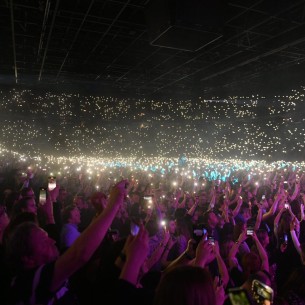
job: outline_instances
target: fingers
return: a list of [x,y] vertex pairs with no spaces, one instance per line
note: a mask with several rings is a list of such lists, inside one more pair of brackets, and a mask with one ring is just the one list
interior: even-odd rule
[[142,225],[141,223],[140,228],[138,235],[135,237],[144,241],[147,240],[148,242],[148,233],[143,224]]
[[189,238],[187,247],[192,247],[196,242],[194,239],[190,239]]

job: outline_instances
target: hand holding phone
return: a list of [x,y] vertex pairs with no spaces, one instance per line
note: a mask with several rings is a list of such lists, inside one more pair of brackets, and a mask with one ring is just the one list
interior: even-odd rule
[[46,202],[46,198],[47,190],[45,188],[41,187],[39,191],[39,201],[40,205],[44,205]]
[[208,236],[208,238],[207,239],[209,244],[211,245],[215,245],[215,240],[213,236]]
[[252,291],[254,300],[258,303],[256,304],[268,304],[264,302],[267,301],[271,304],[273,301],[274,296],[274,292],[272,288],[269,286],[257,280],[253,280],[252,285]]
[[132,221],[130,225],[130,231],[131,235],[136,236],[139,232],[140,227],[136,223]]

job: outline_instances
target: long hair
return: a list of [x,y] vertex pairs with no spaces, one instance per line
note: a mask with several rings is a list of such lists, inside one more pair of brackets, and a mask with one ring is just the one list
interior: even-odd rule
[[23,268],[23,258],[32,254],[31,239],[31,232],[39,226],[35,223],[30,221],[19,224],[14,230],[9,238],[8,243],[8,257],[14,271],[15,272],[20,272]]
[[23,213],[24,209],[26,209],[28,204],[28,201],[32,199],[32,197],[23,197],[15,203],[12,209],[11,218],[12,221],[21,214]]
[[279,222],[277,234],[278,243],[279,245],[279,240],[286,234],[291,235],[289,234],[290,230],[290,223],[292,219],[292,218],[289,212],[287,211],[285,211],[282,215]]
[[304,265],[300,268],[295,268],[295,270],[291,273],[283,287],[281,295],[282,293],[285,297],[290,292],[292,291],[298,295],[303,300],[305,300],[305,267]]
[[209,272],[199,267],[189,266],[182,266],[171,270],[165,273],[160,282],[157,288],[154,303],[154,305],[207,305],[216,304],[216,297],[211,276]]

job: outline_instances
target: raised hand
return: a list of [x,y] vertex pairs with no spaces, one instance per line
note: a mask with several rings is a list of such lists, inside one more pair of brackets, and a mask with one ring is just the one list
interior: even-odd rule
[[199,266],[204,267],[208,264],[215,259],[215,255],[213,249],[213,245],[207,241],[203,238],[199,243],[196,249],[196,252],[195,265]]

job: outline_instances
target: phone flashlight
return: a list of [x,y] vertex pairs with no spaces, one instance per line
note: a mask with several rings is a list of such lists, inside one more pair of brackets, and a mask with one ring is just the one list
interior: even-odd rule
[[208,243],[211,245],[215,245],[215,240],[213,236],[208,236]]
[[44,188],[40,188],[39,195],[39,202],[42,206],[43,205],[46,203],[46,189]]
[[247,227],[247,229],[246,233],[248,236],[252,236],[254,231],[252,227]]

